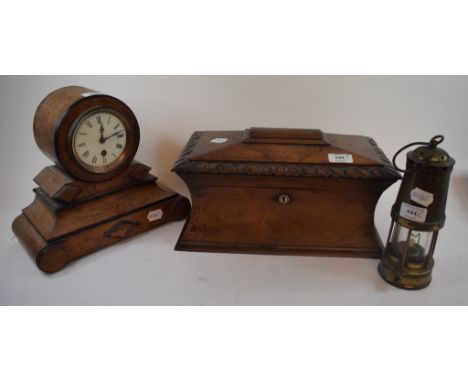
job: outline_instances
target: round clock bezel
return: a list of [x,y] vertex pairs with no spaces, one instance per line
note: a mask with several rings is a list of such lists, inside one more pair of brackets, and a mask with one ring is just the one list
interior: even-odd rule
[[[96,108],[86,111],[77,119],[69,131],[69,144],[73,152],[73,157],[77,163],[92,173],[101,174],[108,173],[121,166],[122,163],[128,155],[129,147],[127,143],[127,138],[131,133],[126,120],[124,116],[117,112],[114,109],[97,107]],[[124,147],[117,159],[107,166],[93,166],[88,164],[79,158],[74,142],[76,135],[76,130],[81,124],[83,120],[97,113],[108,113],[118,118],[122,123],[125,130],[126,138],[126,142]]]
[[[101,94],[95,94],[81,99],[70,106],[63,114],[57,124],[55,131],[55,150],[58,164],[66,171],[76,178],[86,181],[91,181],[96,182],[108,180],[120,174],[132,161],[138,148],[140,136],[138,123],[134,114],[126,104],[114,97]],[[109,112],[115,115],[121,120],[124,125],[126,136],[126,144],[119,158],[111,165],[107,168],[103,169],[98,169],[87,165],[78,158],[73,147],[73,138],[75,130],[83,118],[100,110]]]

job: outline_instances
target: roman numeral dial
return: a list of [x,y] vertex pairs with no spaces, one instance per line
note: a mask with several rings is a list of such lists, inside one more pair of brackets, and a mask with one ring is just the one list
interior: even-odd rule
[[104,172],[108,169],[111,169],[113,164],[120,158],[124,151],[127,141],[125,125],[123,121],[115,114],[108,111],[102,110],[100,111],[95,111],[83,117],[77,124],[73,133],[72,144],[75,157],[83,166],[92,171],[99,172]]

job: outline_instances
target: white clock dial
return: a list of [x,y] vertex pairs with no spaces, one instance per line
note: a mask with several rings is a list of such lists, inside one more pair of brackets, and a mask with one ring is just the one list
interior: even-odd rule
[[74,152],[78,160],[93,170],[102,172],[111,166],[122,154],[126,144],[126,133],[123,122],[113,113],[106,111],[98,111],[90,114],[81,119],[74,130],[72,143]]

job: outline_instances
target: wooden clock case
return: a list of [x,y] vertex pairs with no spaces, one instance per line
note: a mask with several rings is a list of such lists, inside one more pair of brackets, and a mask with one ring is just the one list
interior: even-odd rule
[[[382,244],[374,225],[375,206],[382,192],[400,177],[372,138],[352,135],[326,134],[318,130],[254,128],[243,131],[216,131],[194,132],[173,169],[187,183],[192,199],[192,211],[175,248],[179,250],[271,254],[320,255],[359,257],[381,257]],[[339,163],[340,158],[352,158],[352,163]],[[331,163],[329,158],[337,158],[338,163]]]
[[[136,119],[128,107],[117,99],[80,87],[66,87],[53,92],[39,105],[34,122],[34,133],[38,146],[57,164],[43,169],[34,179],[39,187],[34,189],[35,199],[14,221],[12,227],[15,234],[42,271],[49,273],[58,271],[71,261],[128,238],[171,221],[184,219],[190,210],[190,202],[175,192],[159,184],[156,177],[149,173],[149,167],[133,160],[139,141],[139,131]],[[126,150],[115,169],[103,174],[95,174],[80,168],[71,154],[68,142],[72,125],[78,116],[86,110],[92,110],[95,105],[108,107],[117,112],[121,118],[127,118],[129,128]]]

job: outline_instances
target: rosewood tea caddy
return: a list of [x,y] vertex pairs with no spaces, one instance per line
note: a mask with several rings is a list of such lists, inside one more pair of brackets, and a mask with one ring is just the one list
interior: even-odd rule
[[244,131],[207,131],[194,133],[172,169],[187,183],[192,199],[192,210],[175,248],[179,250],[272,254],[317,255],[363,257],[381,257],[382,244],[374,225],[375,206],[382,192],[401,177],[373,139],[368,137],[325,133],[319,130],[252,128]]
[[15,220],[12,227],[15,234],[42,271],[50,273],[58,271],[71,261],[144,231],[154,228],[170,221],[184,219],[190,208],[189,200],[156,183],[157,178],[149,173],[150,168],[133,159],[138,147],[140,135],[138,123],[133,113],[126,104],[115,98],[83,87],[71,86],[52,91],[39,105],[35,115],[33,127],[37,145],[56,164],[42,170],[34,179],[40,188],[34,189],[35,199]]

